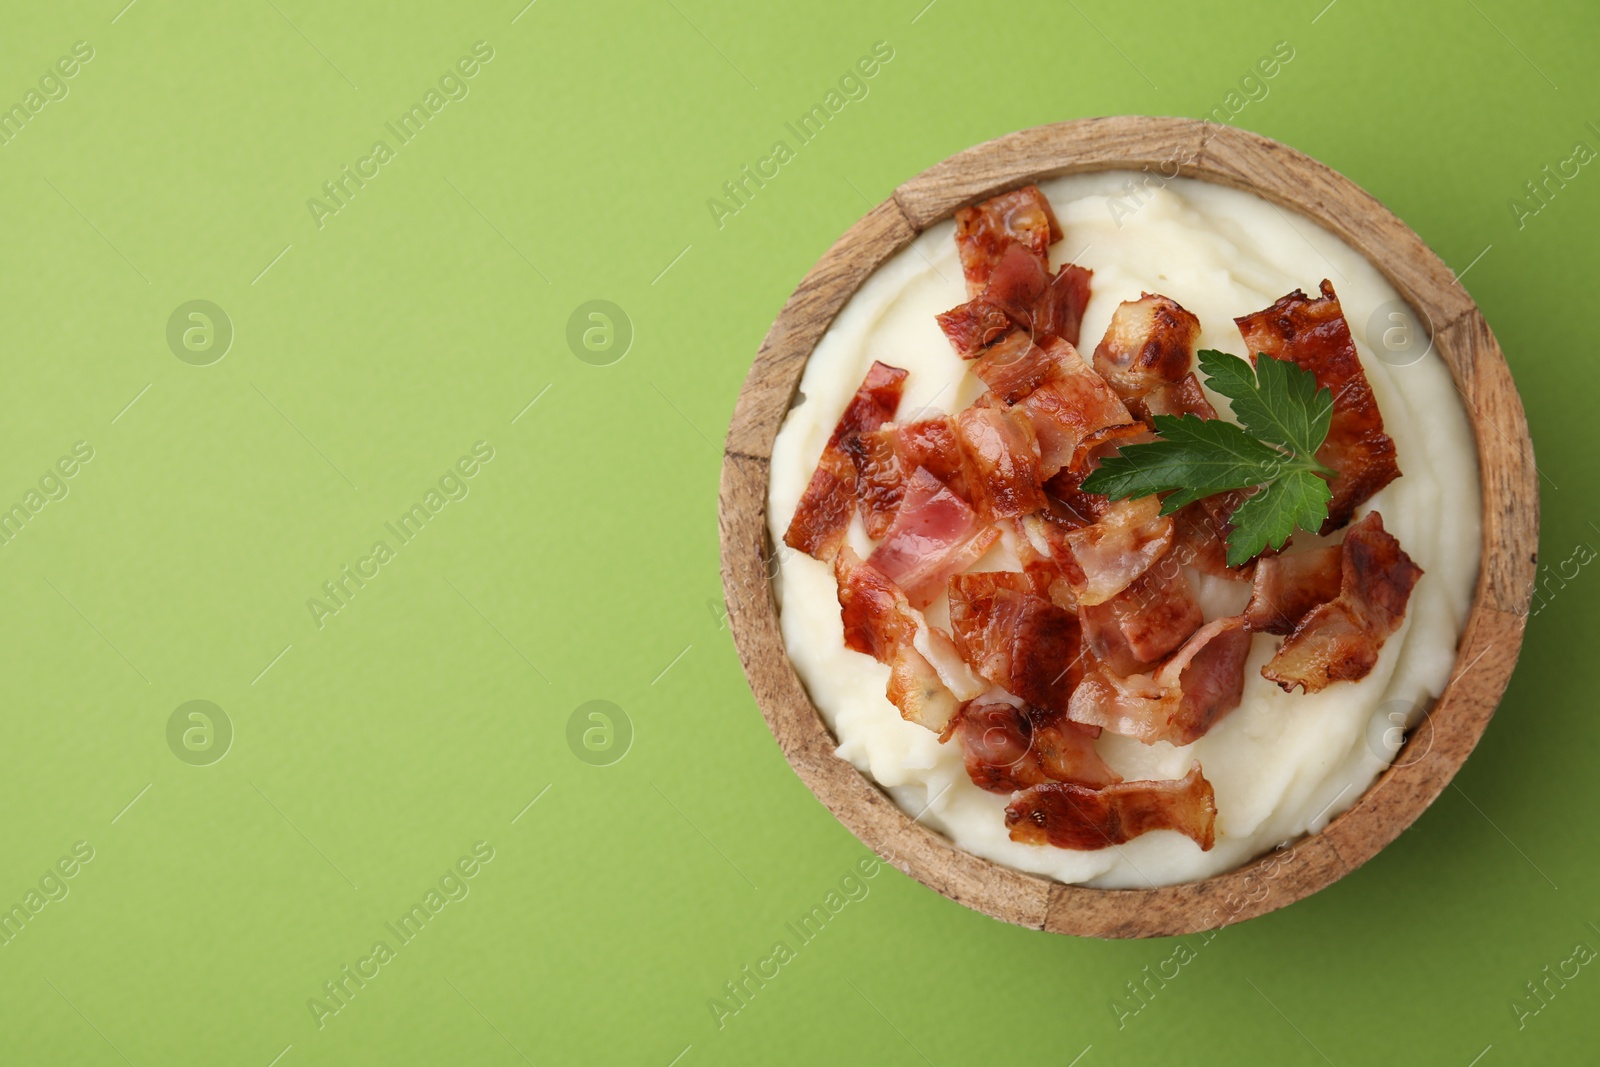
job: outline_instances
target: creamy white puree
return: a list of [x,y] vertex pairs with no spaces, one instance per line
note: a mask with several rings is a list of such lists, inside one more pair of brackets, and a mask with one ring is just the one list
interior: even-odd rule
[[[1247,355],[1232,317],[1262,309],[1297,286],[1315,296],[1322,277],[1333,281],[1397,452],[1402,475],[1361,509],[1381,511],[1386,527],[1424,570],[1400,630],[1388,639],[1374,671],[1359,683],[1337,683],[1317,694],[1287,694],[1258,674],[1282,638],[1255,636],[1241,705],[1190,746],[1150,745],[1105,733],[1096,745],[1104,758],[1127,780],[1179,778],[1198,759],[1217,794],[1216,846],[1208,853],[1175,831],[1155,831],[1115,848],[1086,853],[1012,842],[1003,821],[1007,797],[980,790],[967,779],[959,746],[904,720],[884,696],[889,668],[845,647],[831,567],[784,548],[775,580],[786,647],[807,689],[839,741],[838,754],[887,788],[899,806],[970,852],[1021,870],[1104,888],[1143,887],[1197,880],[1229,869],[1306,831],[1317,832],[1359,798],[1397,751],[1402,725],[1414,722],[1447,682],[1478,574],[1481,539],[1480,494],[1474,440],[1446,366],[1436,351],[1402,367],[1379,360],[1366,342],[1370,318],[1399,295],[1367,260],[1322,227],[1246,193],[1188,179],[1173,180],[1117,220],[1108,201],[1141,175],[1113,172],[1064,177],[1041,183],[1066,233],[1052,251],[1052,267],[1069,260],[1094,269],[1093,294],[1083,320],[1081,353],[1089,359],[1117,304],[1147,291],[1169,295],[1201,319],[1200,347]],[[898,419],[963,409],[985,388],[950,349],[933,316],[966,300],[951,221],[933,227],[877,270],[846,305],[813,353],[773,451],[768,505],[773,538],[778,545],[829,434],[874,358],[910,371]],[[1249,586],[1192,573],[1208,619],[1241,611]],[[1000,543],[977,569],[1016,568],[1015,555]],[[849,538],[863,558],[872,548],[857,518]],[[943,598],[926,612],[930,623],[947,625]]]

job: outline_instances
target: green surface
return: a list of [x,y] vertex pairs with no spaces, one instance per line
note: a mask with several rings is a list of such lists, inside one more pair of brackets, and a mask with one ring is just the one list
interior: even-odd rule
[[[10,5],[0,39],[0,100],[20,102],[79,40],[94,51],[0,150],[5,418],[0,421],[0,503],[22,505],[27,520],[0,550],[6,763],[0,905],[40,906],[0,949],[0,1062],[21,1064],[678,1063],[1481,1063],[1592,1063],[1600,973],[1582,963],[1600,943],[1594,827],[1597,568],[1581,566],[1599,543],[1591,317],[1600,180],[1587,165],[1520,221],[1507,201],[1600,134],[1592,5],[1301,3],[1031,6],[1004,13],[964,0],[752,7],[695,0],[347,5],[100,0],[90,5]],[[1544,557],[1555,576],[1504,705],[1455,787],[1385,853],[1327,892],[1209,939],[1108,944],[1025,932],[964,909],[888,868],[857,877],[869,855],[791,774],[753,705],[720,615],[715,513],[719,442],[756,345],[792,287],[838,234],[897,183],[961,148],[1020,127],[1098,113],[1207,114],[1283,40],[1294,55],[1234,119],[1324,160],[1378,195],[1466,277],[1513,364],[1541,453]],[[882,40],[893,55],[809,144],[785,131]],[[784,939],[794,956],[721,1027],[707,1003]],[[784,140],[778,175],[719,227],[706,201]],[[569,348],[569,316],[592,299],[623,308],[633,336],[599,331]],[[785,928],[840,885],[847,904],[805,945]],[[195,299],[225,308],[233,340],[182,316],[169,349],[168,318]],[[389,929],[433,889],[440,909],[408,943]],[[482,40],[493,58],[445,85],[431,115],[424,95]],[[316,212],[306,203],[348,166],[371,176]],[[438,510],[408,539],[388,530],[433,488]],[[336,1015],[307,1007],[335,979],[354,991]],[[388,130],[416,102],[429,121],[407,144]],[[1136,1015],[1125,986],[1167,972]],[[343,607],[320,590],[338,578],[352,591]]]

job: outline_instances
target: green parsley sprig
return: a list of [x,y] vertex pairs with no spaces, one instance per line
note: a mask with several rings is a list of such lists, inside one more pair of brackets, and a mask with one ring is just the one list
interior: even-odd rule
[[1218,351],[1201,350],[1198,363],[1211,389],[1229,399],[1238,425],[1223,419],[1204,420],[1192,415],[1154,417],[1157,441],[1123,447],[1118,456],[1105,459],[1083,484],[1083,490],[1116,500],[1165,492],[1161,514],[1169,514],[1194,501],[1226,491],[1260,487],[1232,513],[1227,556],[1229,566],[1240,566],[1270,546],[1280,549],[1297,528],[1316,532],[1325,520],[1332,495],[1328,482],[1336,473],[1315,461],[1315,454],[1326,438],[1332,415],[1332,393],[1317,387],[1315,376],[1290,362],[1259,353],[1254,369],[1246,360]]

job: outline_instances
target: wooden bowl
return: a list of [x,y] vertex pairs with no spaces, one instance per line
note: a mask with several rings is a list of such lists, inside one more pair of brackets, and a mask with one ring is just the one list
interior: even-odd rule
[[[957,902],[1008,922],[1049,931],[1101,937],[1166,936],[1216,928],[1279,908],[1333,883],[1396,838],[1442,791],[1481,737],[1518,657],[1535,574],[1538,524],[1536,471],[1524,413],[1506,362],[1480,311],[1447,266],[1401,221],[1347,178],[1283,144],[1246,131],[1196,120],[1129,116],[1073,121],[1016,132],[959,153],[901,185],[846,232],[802,280],[770,328],[740,394],[725,445],[719,508],[723,577],[731,629],[753,693],[788,761],[821,801],[863,842],[907,873]],[[769,579],[775,574],[766,513],[770,451],[808,358],[836,314],[872,271],[922,231],[966,205],[1031,181],[1070,172],[1148,167],[1245,190],[1317,221],[1366,256],[1434,330],[1434,342],[1448,364],[1476,432],[1484,511],[1482,566],[1452,679],[1394,761],[1357,803],[1323,829],[1231,871],[1196,882],[1142,890],[1105,890],[1062,884],[976,857],[914,820],[869,779],[834,753],[837,743],[806,693],[786,653]]]

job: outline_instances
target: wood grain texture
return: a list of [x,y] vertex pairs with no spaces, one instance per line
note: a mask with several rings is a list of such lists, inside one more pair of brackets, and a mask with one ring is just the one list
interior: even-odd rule
[[[1282,907],[1336,881],[1397,837],[1443,791],[1484,732],[1518,658],[1536,568],[1538,476],[1523,410],[1503,355],[1478,309],[1444,263],[1374,198],[1333,170],[1279,143],[1241,130],[1188,119],[1119,117],[1056,124],[1011,134],[955,155],[903,184],[847,232],[803,279],[767,334],[740,395],[726,442],[719,507],[723,579],[732,633],[758,705],[793,768],[836,817],[882,858],[946,896],[1005,921],[1056,932],[1103,937],[1165,936],[1217,928]],[[771,583],[776,570],[765,511],[771,447],[810,353],[840,309],[872,271],[922,231],[967,204],[1032,180],[1069,172],[1145,168],[1245,189],[1321,223],[1369,258],[1434,331],[1434,343],[1451,370],[1477,438],[1484,503],[1483,564],[1452,680],[1394,762],[1358,802],[1324,829],[1232,871],[1194,883],[1144,890],[1100,890],[1060,884],[975,857],[913,820],[871,781],[834,754],[837,745],[787,657]]]

